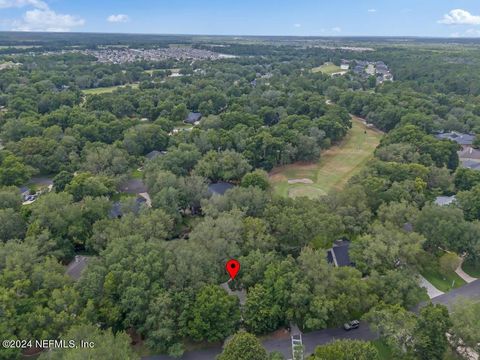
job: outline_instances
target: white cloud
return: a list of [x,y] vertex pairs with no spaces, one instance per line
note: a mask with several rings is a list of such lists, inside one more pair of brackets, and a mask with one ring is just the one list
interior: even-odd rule
[[41,0],[0,0],[0,9],[12,8],[31,7],[35,9],[26,11],[23,15],[21,20],[11,20],[13,28],[12,30],[23,31],[64,31],[66,32],[71,30],[72,28],[84,25],[84,19],[68,14],[60,14],[50,9],[47,3]]
[[337,26],[338,27],[334,27],[330,30],[337,33],[339,33],[343,30],[341,28]]
[[368,9],[367,12],[372,13],[376,13],[377,11],[377,9],[371,8],[372,9]]
[[0,0],[0,9],[5,8],[11,8],[16,7],[18,8],[27,6],[31,6],[40,9],[44,9],[44,10],[48,9],[48,5],[43,1],[39,0]]
[[128,22],[129,20],[129,16],[124,14],[113,14],[109,16],[108,15],[107,20],[108,22],[117,23]]
[[442,19],[437,22],[442,24],[453,25],[480,25],[480,16],[473,15],[469,12],[465,10],[461,9],[455,9],[444,15]]
[[78,17],[66,14],[59,14],[52,10],[48,9],[44,10],[40,9],[34,9],[25,12],[22,21],[16,22],[14,30],[23,31],[38,31],[61,32],[67,32],[71,30],[71,28],[81,26],[85,23],[84,19],[78,18]]
[[295,28],[300,28],[301,26],[301,24],[297,23],[295,24],[294,25]]

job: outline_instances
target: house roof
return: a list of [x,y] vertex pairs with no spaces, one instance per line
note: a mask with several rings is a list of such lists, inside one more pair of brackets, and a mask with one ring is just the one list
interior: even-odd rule
[[[121,218],[124,214],[124,204],[121,204],[123,203],[118,201],[113,203],[112,207],[109,213],[110,218]],[[147,201],[144,197],[138,197],[135,199],[135,203],[132,209],[131,210],[134,214],[138,214],[144,203],[145,205]]]
[[443,133],[435,135],[437,139],[445,139],[450,140],[456,142],[461,145],[472,145],[474,140],[475,140],[475,135],[461,133],[453,131],[451,132]]
[[126,181],[119,187],[119,191],[125,193],[136,194],[148,192],[147,188],[145,184],[142,179],[137,179],[131,178]]
[[413,224],[410,222],[406,222],[403,226],[403,230],[407,232],[413,232],[414,228],[413,229]]
[[350,242],[347,240],[336,240],[332,248],[327,251],[327,261],[337,266],[351,266],[353,265],[350,259],[349,254],[349,248]]
[[185,123],[189,123],[192,124],[198,121],[202,118],[202,113],[190,112],[187,116],[184,121]]
[[150,160],[151,160],[160,156],[166,154],[166,151],[160,151],[154,150],[145,155],[145,157]]
[[435,199],[434,203],[441,206],[445,206],[450,204],[454,202],[456,197],[455,196],[439,196]]
[[72,262],[69,263],[67,267],[66,274],[73,278],[74,280],[78,280],[81,276],[82,273],[86,267],[89,259],[89,258],[90,257],[77,255]]
[[218,183],[213,183],[208,186],[208,190],[214,195],[221,195],[225,194],[226,191],[234,187],[234,185],[226,182],[216,182]]
[[475,159],[480,160],[480,150],[472,148],[473,147],[468,147],[467,149],[461,150],[457,152],[460,159]]
[[467,159],[468,160],[461,159],[461,163],[463,167],[468,168],[474,170],[480,170],[480,163],[479,161]]

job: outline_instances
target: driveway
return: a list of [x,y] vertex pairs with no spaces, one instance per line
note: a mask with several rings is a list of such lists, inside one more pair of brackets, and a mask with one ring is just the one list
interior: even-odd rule
[[425,288],[430,299],[437,297],[444,294],[445,293],[439,290],[432,284],[426,279],[421,275],[419,275],[419,282],[421,287]]

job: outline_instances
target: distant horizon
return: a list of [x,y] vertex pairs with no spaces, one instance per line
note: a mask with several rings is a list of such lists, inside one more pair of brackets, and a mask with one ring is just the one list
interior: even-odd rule
[[341,5],[326,1],[298,0],[245,0],[241,2],[229,2],[217,0],[179,0],[174,2],[165,0],[146,0],[124,1],[106,0],[99,2],[88,0],[77,2],[62,0],[0,0],[0,31],[77,32],[86,33],[159,34],[215,34],[220,36],[275,36],[328,37],[414,37],[437,38],[480,38],[480,4],[472,0],[404,0],[400,2],[387,2],[376,0],[353,1],[345,0]]
[[161,36],[192,36],[197,37],[201,36],[210,37],[235,37],[268,38],[282,37],[283,38],[309,38],[332,39],[359,39],[363,38],[382,39],[436,39],[452,41],[463,40],[480,40],[480,37],[463,37],[457,38],[453,37],[418,35],[288,35],[278,34],[274,35],[256,34],[219,34],[197,33],[154,33],[132,32],[110,32],[88,31],[69,31],[65,32],[49,31],[28,31],[6,30],[0,30],[0,34],[3,33],[26,34],[50,35],[77,35],[89,34],[92,35],[116,35]]

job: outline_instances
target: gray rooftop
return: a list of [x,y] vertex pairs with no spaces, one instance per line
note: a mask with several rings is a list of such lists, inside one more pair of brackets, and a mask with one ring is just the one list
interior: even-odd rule
[[147,201],[145,198],[141,197],[136,197],[135,202],[132,207],[128,208],[129,204],[123,203],[118,201],[113,203],[112,207],[110,210],[109,214],[110,218],[121,218],[124,214],[126,211],[130,211],[134,213],[134,214],[138,214]]
[[466,159],[461,159],[461,163],[463,167],[468,168],[474,170],[480,170],[480,162],[476,160]]
[[439,139],[450,140],[455,142],[461,145],[472,145],[474,140],[475,140],[475,135],[470,134],[466,134],[453,131],[449,132],[435,135],[436,138]]
[[185,119],[184,122],[189,124],[193,124],[196,122],[201,120],[202,116],[202,114],[200,113],[190,112]]
[[225,194],[226,191],[234,187],[234,185],[226,182],[216,182],[218,183],[213,183],[208,186],[208,190],[214,195],[221,195]]
[[74,280],[78,280],[81,276],[82,273],[86,267],[89,260],[89,257],[85,256],[77,255],[72,262],[69,263],[67,267],[66,274],[73,278]]
[[440,206],[444,206],[449,205],[455,201],[455,195],[453,196],[438,196],[435,200],[435,204]]
[[349,254],[349,248],[350,242],[347,240],[337,240],[331,249],[327,250],[327,261],[337,266],[351,266],[353,265],[350,259]]

